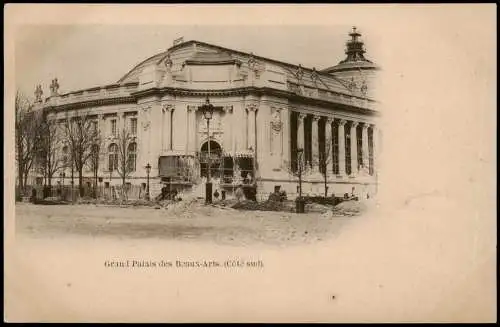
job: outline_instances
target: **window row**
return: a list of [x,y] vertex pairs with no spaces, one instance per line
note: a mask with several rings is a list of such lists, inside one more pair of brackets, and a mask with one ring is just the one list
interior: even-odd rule
[[[115,143],[110,144],[108,148],[108,171],[122,170],[126,170],[127,173],[136,171],[137,151],[137,145],[135,142],[131,142],[125,149],[124,153],[120,153],[118,145]],[[67,145],[62,148],[62,159],[64,167],[70,166],[70,160],[69,149]],[[98,157],[98,146],[92,148],[92,153]],[[121,159],[127,162],[124,165],[118,166],[123,161],[119,160]]]

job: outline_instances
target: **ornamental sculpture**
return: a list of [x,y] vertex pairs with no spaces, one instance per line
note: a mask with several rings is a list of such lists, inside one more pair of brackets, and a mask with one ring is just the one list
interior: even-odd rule
[[368,87],[366,82],[367,81],[363,80],[362,85],[360,89],[361,93],[366,96]]
[[272,113],[271,126],[272,130],[276,133],[278,133],[281,131],[282,127],[281,117],[280,112],[281,111],[279,108],[275,108],[273,114]]
[[304,72],[301,65],[299,65],[295,74],[296,77],[299,84],[301,84],[303,78]]
[[59,86],[58,79],[56,78],[51,81],[50,89],[51,91],[51,96],[56,96],[58,93]]
[[311,78],[314,84],[316,84],[317,83],[319,79],[319,75],[315,68],[313,67],[312,73],[311,74]]
[[169,72],[171,70],[173,63],[171,59],[170,54],[167,54],[167,57],[166,57],[164,62],[165,66]]
[[354,92],[355,91],[357,87],[356,82],[355,82],[353,77],[352,76],[351,80],[348,85],[348,89],[352,92]]
[[35,93],[34,91],[35,97],[35,102],[42,102],[42,98],[43,92],[41,85],[42,84],[38,84],[35,89]]

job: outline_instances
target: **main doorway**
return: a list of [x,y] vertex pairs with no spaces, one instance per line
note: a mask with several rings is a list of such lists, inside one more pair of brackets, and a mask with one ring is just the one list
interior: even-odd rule
[[208,155],[209,143],[210,145],[210,173],[211,177],[215,178],[219,177],[220,169],[222,158],[222,149],[219,143],[215,141],[211,140],[202,144],[200,151],[200,177],[207,177]]

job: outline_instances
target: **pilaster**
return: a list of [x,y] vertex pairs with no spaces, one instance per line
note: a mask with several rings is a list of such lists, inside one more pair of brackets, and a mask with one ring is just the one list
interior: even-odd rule
[[339,171],[338,173],[339,177],[345,177],[346,175],[346,163],[345,142],[345,128],[346,120],[341,119],[338,123],[338,145],[339,167]]

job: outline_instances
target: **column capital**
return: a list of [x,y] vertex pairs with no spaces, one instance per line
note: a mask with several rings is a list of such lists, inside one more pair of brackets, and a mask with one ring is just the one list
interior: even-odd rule
[[338,121],[338,125],[340,126],[344,126],[347,122],[347,120],[341,119]]
[[362,123],[362,125],[363,129],[367,129],[366,130],[373,125],[369,123]]
[[162,110],[165,114],[165,112],[170,112],[174,110],[175,108],[175,106],[171,104],[165,104],[167,105],[163,105]]
[[195,111],[197,110],[197,106],[193,105],[188,105],[187,107],[187,111],[190,112]]
[[258,110],[258,105],[255,103],[248,103],[246,106],[246,110],[249,112],[254,112]]
[[233,111],[233,106],[231,105],[229,106],[223,106],[223,111],[226,113],[232,113]]
[[298,119],[302,121],[303,121],[306,116],[306,114],[304,113],[298,113]]
[[326,117],[326,121],[325,119],[326,124],[331,124],[334,120],[334,118],[332,117]]
[[312,118],[313,122],[317,122],[316,123],[320,120],[321,116],[319,115],[313,115]]
[[351,128],[356,128],[359,124],[359,122],[353,121],[351,123]]

